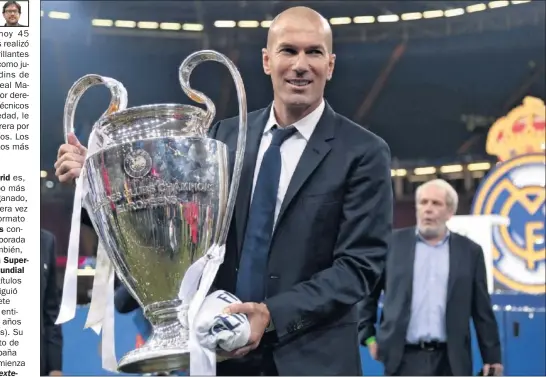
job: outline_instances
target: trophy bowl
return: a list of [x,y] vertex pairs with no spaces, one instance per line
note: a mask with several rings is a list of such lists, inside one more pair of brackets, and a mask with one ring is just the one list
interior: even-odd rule
[[[186,271],[195,260],[203,255],[217,240],[226,205],[228,192],[227,151],[225,144],[208,138],[181,135],[172,129],[184,129],[189,123],[203,121],[205,112],[188,106],[159,105],[127,110],[112,115],[105,120],[104,126],[112,128],[111,136],[115,144],[89,156],[86,165],[89,193],[85,199],[87,207],[120,279],[134,297],[138,300],[153,328],[152,336],[144,346],[125,356],[120,362],[120,371],[131,373],[145,373],[149,371],[173,370],[188,366],[180,354],[189,354],[187,325],[178,321],[179,312],[187,309],[188,303],[182,303],[178,298],[181,283]],[[138,365],[133,362],[143,355],[147,355]]]
[[[74,111],[79,98],[88,87],[100,83],[108,85],[114,97],[110,107],[116,110],[104,114],[94,127],[94,135],[98,148],[87,156],[82,175],[89,189],[83,200],[93,224],[119,279],[141,306],[152,327],[151,335],[144,345],[124,355],[117,365],[120,372],[144,374],[185,369],[189,367],[189,330],[187,313],[190,302],[183,302],[179,294],[185,273],[194,261],[206,254],[211,246],[224,244],[233,210],[244,150],[246,127],[246,100],[241,79],[235,67],[225,56],[213,51],[200,51],[189,56],[180,66],[180,81],[185,92],[193,99],[207,105],[207,110],[188,105],[170,104],[149,105],[124,109],[126,101],[114,98],[125,90],[114,80],[91,74],[74,86],[69,106],[65,107],[65,131],[71,131]],[[227,145],[206,136],[215,114],[214,105],[205,95],[189,87],[189,75],[196,65],[209,59],[226,64],[236,82],[241,117],[237,149],[231,187]]]

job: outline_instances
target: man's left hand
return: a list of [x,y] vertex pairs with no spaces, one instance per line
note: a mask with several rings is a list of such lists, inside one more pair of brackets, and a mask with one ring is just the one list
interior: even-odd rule
[[498,363],[494,364],[484,364],[483,369],[483,375],[485,376],[489,375],[489,370],[492,368],[494,368],[494,376],[502,376],[503,374],[503,365]]
[[54,371],[50,371],[49,376],[61,376],[63,375],[61,371],[57,370],[52,370]]
[[247,315],[250,325],[251,332],[248,344],[245,346],[226,354],[227,357],[236,358],[244,356],[253,350],[257,348],[270,322],[270,313],[266,305],[261,303],[246,302],[248,303],[237,303],[229,305],[224,311],[225,314],[231,314],[242,313]]

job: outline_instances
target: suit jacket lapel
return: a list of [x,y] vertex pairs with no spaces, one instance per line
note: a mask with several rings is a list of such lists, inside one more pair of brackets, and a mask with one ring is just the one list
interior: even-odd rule
[[314,131],[305,148],[291,179],[281,206],[274,231],[273,236],[275,235],[276,230],[281,222],[285,212],[299,191],[307,180],[331,149],[331,147],[328,141],[334,138],[334,133],[336,118],[335,112],[326,102],[324,111]]
[[[463,249],[459,247],[459,240],[455,234],[451,233],[449,240],[449,267],[448,282],[447,301],[449,301],[450,297],[453,292],[453,290],[458,274],[459,264],[460,258],[459,254]],[[455,252],[459,249],[459,253]]]
[[259,147],[262,135],[270,113],[271,105],[260,112],[254,120],[249,120],[247,127],[247,137],[243,165],[240,180],[235,209],[235,215],[237,239],[237,249],[239,254],[242,249],[242,245],[246,228],[252,191],[254,174]]
[[[413,287],[414,269],[416,246],[417,242],[416,229],[411,227],[407,232],[401,239],[401,243],[400,247],[405,257],[403,260],[404,262],[404,269],[406,269],[406,273],[402,275],[406,277],[406,286],[408,287],[407,292],[409,300],[409,308],[411,308],[411,301],[413,293]],[[409,244],[409,248],[405,246]]]

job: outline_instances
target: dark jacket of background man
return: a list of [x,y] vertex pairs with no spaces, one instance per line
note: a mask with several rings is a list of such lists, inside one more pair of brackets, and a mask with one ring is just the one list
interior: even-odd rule
[[56,279],[56,256],[55,254],[56,242],[54,235],[44,230],[41,230],[41,261],[40,265],[41,269],[40,323],[41,335],[41,354],[40,371],[42,376],[49,375],[53,372],[60,372],[62,369],[62,356],[63,338],[61,326],[55,324],[60,308],[60,296]]
[[[451,232],[449,236],[449,271],[445,322],[449,363],[454,376],[473,375],[471,353],[470,318],[473,320],[483,361],[486,365],[501,363],[501,346],[496,322],[487,288],[486,269],[482,250],[480,246],[464,236]],[[372,335],[377,337],[378,351],[378,358],[384,365],[386,375],[395,374],[402,360],[411,313],[413,270],[417,238],[416,229],[413,227],[394,231],[385,269],[381,280],[370,297],[364,300],[361,307],[360,338],[363,345]],[[385,291],[379,331],[376,335],[375,327],[380,293]]]

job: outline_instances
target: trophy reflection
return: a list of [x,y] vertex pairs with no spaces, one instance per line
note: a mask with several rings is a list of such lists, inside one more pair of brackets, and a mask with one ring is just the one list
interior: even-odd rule
[[[87,75],[76,82],[70,90],[65,108],[65,134],[72,132],[75,109],[79,99],[88,88],[99,84],[106,85],[112,93],[111,107],[94,126],[93,135],[97,148],[88,154],[82,177],[89,190],[83,200],[99,237],[119,278],[142,307],[154,330],[145,344],[123,356],[118,365],[119,372],[141,374],[183,369],[189,366],[189,330],[186,318],[189,302],[183,302],[179,297],[182,280],[191,264],[206,253],[213,245],[224,245],[232,215],[239,181],[246,136],[246,97],[241,77],[233,63],[227,57],[217,52],[208,50],[194,53],[184,60],[179,69],[180,83],[185,93],[196,102],[206,105],[206,110],[189,105],[159,104],[126,108],[125,89],[118,81],[96,75]],[[215,115],[214,103],[202,93],[191,88],[188,81],[195,66],[206,61],[217,61],[227,66],[236,83],[240,115],[238,142],[231,185],[229,179],[227,146],[222,142],[208,138],[207,133]]]

